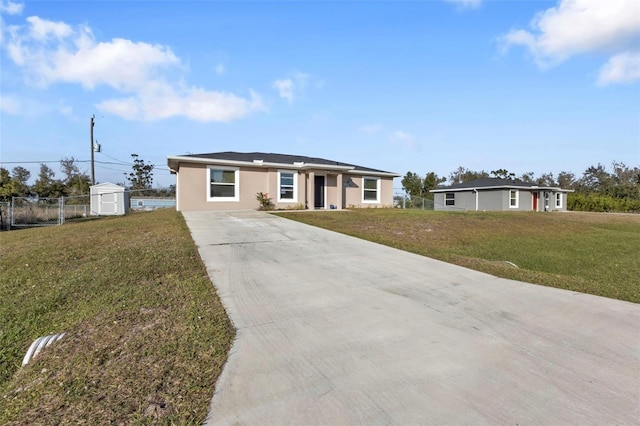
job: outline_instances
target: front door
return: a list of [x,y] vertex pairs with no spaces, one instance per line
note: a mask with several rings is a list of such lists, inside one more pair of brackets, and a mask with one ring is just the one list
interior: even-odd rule
[[324,196],[325,190],[325,176],[315,176],[314,181],[314,208],[324,208],[325,204]]
[[538,211],[538,192],[533,192],[532,194],[533,198],[532,203],[532,207],[533,211]]

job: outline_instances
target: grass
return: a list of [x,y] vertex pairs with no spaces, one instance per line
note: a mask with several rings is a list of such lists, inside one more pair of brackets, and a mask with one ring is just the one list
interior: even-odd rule
[[[170,208],[158,211],[57,226],[4,232],[0,236],[0,424],[202,424],[207,412],[215,382],[221,371],[234,336],[234,331],[217,296],[181,215]],[[65,337],[46,349],[27,366],[20,368],[22,358],[32,341],[37,337],[66,331]]]
[[365,239],[502,277],[640,303],[640,215],[629,215],[577,213],[477,212],[442,212],[415,210],[381,209],[362,209],[324,214],[317,212],[278,213],[280,216]]

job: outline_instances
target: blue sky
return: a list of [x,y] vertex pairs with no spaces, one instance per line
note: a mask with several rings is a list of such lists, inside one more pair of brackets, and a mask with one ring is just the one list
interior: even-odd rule
[[[0,44],[0,161],[3,168],[28,167],[34,180],[43,161],[61,177],[58,164],[62,157],[90,160],[89,121],[95,115],[95,136],[103,151],[95,154],[96,182],[123,182],[134,153],[155,166],[154,186],[166,186],[176,181],[166,168],[166,156],[224,151],[260,151],[315,156],[401,173],[434,171],[444,177],[460,166],[475,170],[504,168],[519,174],[570,171],[579,176],[588,166],[621,161],[630,166],[640,166],[640,2],[623,0],[496,1],[484,0],[440,1],[119,1],[58,1],[16,2],[0,0],[1,33]],[[89,162],[81,162],[81,169],[89,173]]]

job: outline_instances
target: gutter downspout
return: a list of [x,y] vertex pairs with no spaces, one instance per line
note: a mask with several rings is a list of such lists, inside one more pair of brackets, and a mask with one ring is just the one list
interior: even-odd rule
[[479,202],[478,199],[478,192],[477,188],[473,188],[472,191],[474,192],[475,196],[475,211],[478,211]]
[[179,177],[178,170],[175,170],[170,167],[169,168],[170,173],[172,173],[176,175],[176,182],[175,187],[176,195],[175,193],[176,201],[176,211],[180,211],[180,206],[178,194],[179,182],[178,183]]

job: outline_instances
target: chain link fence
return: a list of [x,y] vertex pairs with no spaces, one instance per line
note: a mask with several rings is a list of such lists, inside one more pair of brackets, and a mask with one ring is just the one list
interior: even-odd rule
[[29,227],[52,226],[64,224],[66,221],[88,217],[90,213],[89,196],[69,196],[71,197],[48,198],[12,197],[11,202],[0,202],[0,230],[5,231],[14,228],[24,228]]
[[434,201],[430,199],[422,197],[409,195],[404,193],[396,192],[394,195],[394,207],[398,208],[409,209],[434,210]]
[[[93,216],[99,216],[99,212],[91,211],[91,196],[87,195],[71,196],[56,198],[24,197],[12,197],[11,201],[0,202],[0,231],[4,231],[19,228],[61,225],[68,221],[79,220]],[[131,209],[147,211],[163,208],[175,208],[177,199],[166,197],[150,197],[146,196],[142,195],[131,199],[130,203]]]
[[13,197],[11,204],[10,223],[12,228],[42,226],[58,225],[64,223],[64,216],[63,212],[64,198],[39,198]]

